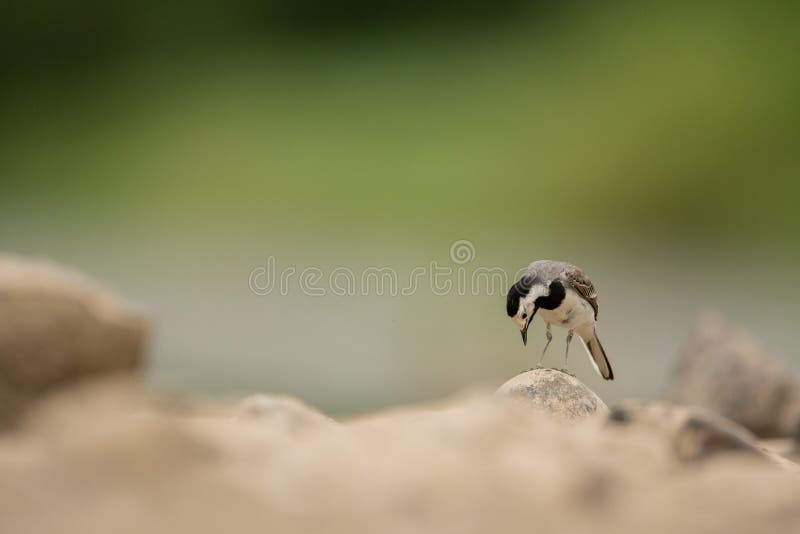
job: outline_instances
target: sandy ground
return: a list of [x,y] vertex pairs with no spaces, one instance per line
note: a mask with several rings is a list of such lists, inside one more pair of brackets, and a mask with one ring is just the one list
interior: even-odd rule
[[0,531],[5,533],[72,532],[382,532],[386,533],[453,532],[797,532],[800,527],[800,474],[745,448],[721,446],[717,437],[706,441],[692,455],[683,454],[680,442],[687,437],[665,422],[665,414],[608,417],[600,413],[572,422],[554,418],[524,402],[486,394],[472,394],[429,406],[406,407],[338,423],[290,398],[254,397],[237,407],[176,405],[150,398],[135,383],[114,381],[57,394],[36,407],[21,427],[0,437]]

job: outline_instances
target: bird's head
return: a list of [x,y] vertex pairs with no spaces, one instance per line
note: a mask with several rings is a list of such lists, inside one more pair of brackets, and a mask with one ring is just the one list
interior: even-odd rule
[[507,297],[507,313],[520,331],[524,344],[527,345],[527,332],[533,318],[537,310],[535,303],[536,296],[537,291],[531,291],[537,286],[529,277],[524,277],[512,286],[509,290]]

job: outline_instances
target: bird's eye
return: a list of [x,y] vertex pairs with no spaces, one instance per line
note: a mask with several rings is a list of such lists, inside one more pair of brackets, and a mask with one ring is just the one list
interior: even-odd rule
[[527,317],[527,313],[523,313],[522,316],[523,320],[524,319]]

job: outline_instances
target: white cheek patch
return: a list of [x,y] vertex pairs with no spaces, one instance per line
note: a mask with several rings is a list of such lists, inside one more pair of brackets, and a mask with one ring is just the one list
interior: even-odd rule
[[524,312],[528,310],[532,311],[533,309],[535,300],[540,297],[549,295],[549,288],[541,285],[537,285],[532,287],[530,291],[520,302],[520,312]]
[[542,285],[535,285],[530,291],[526,298],[529,302],[533,302],[538,298],[544,296],[548,296],[550,292],[549,287]]

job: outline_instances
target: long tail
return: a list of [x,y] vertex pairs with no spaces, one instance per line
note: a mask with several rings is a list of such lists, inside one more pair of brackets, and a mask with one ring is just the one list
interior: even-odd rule
[[594,326],[590,330],[582,332],[577,332],[581,339],[595,369],[605,380],[614,380],[614,374],[603,347],[596,333]]

